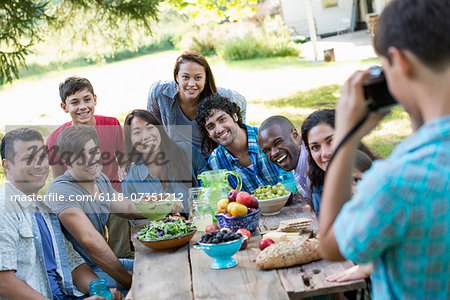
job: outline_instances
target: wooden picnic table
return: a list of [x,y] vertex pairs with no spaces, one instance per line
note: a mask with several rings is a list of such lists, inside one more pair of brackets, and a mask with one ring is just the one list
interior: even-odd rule
[[[176,250],[165,252],[149,249],[133,238],[133,242],[135,246],[135,262],[132,288],[130,293],[133,300],[148,299],[228,299],[297,299],[358,289],[366,286],[364,280],[360,280],[342,283],[329,282],[325,279],[330,275],[348,268],[354,264],[350,262],[330,262],[323,260],[298,266],[273,270],[261,270],[256,267],[255,258],[260,252],[258,244],[262,236],[258,233],[252,237],[246,250],[240,251],[233,257],[239,262],[237,266],[229,269],[213,270],[210,266],[212,259],[201,250],[197,250],[192,247],[201,237],[201,233],[197,233],[191,241],[189,247],[185,246]],[[276,229],[280,221],[302,217],[306,217],[312,219],[310,227],[313,231],[317,231],[318,225],[316,217],[304,200],[299,197],[294,197],[293,203],[283,208],[280,214],[273,216],[260,216],[259,232]]]

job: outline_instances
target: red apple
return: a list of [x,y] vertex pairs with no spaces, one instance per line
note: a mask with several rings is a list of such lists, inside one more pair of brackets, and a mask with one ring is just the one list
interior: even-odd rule
[[248,207],[248,213],[252,213],[258,210],[256,209],[258,208],[254,208],[250,207],[249,209]]
[[247,239],[243,240],[243,241],[239,250],[243,250],[247,248],[248,243],[248,239]]
[[235,202],[236,200],[236,198],[239,192],[236,190],[231,190],[230,192],[229,190],[228,197],[229,202]]
[[251,234],[249,230],[242,228],[239,229],[235,232],[238,233],[239,233],[243,235],[247,236],[248,240],[250,240],[251,236]]
[[250,202],[249,207],[252,208],[258,208],[259,206],[258,200],[255,197],[251,196],[250,197]]
[[250,206],[251,199],[250,201],[250,197],[252,196],[248,193],[244,191],[238,193],[236,198],[236,202],[244,205],[248,207]]
[[219,230],[219,227],[215,224],[208,224],[210,225],[206,226],[205,232],[208,233],[218,230]]
[[231,232],[233,231],[229,228],[225,228],[227,227],[223,228],[222,227],[221,231],[226,231]]
[[272,239],[268,238],[264,238],[266,239],[262,239],[259,243],[259,246],[260,250],[263,250],[269,246],[275,243]]

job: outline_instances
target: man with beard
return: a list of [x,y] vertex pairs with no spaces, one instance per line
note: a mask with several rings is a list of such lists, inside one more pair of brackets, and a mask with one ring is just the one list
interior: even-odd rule
[[275,116],[271,116],[262,123],[258,130],[258,140],[263,152],[269,160],[287,172],[293,171],[297,187],[298,190],[300,186],[303,191],[303,195],[306,195],[309,187],[309,180],[307,174],[307,161],[308,153],[302,141],[301,135],[297,131],[291,121],[283,116],[277,115]]
[[[212,169],[226,169],[235,172],[241,176],[242,180],[242,189],[248,192],[250,192],[262,185],[273,185],[278,182],[278,178],[284,171],[267,159],[258,143],[257,128],[246,125],[243,123],[239,107],[228,99],[228,98],[215,94],[203,100],[199,105],[195,118],[199,126],[202,138],[202,148],[206,148],[212,152],[208,160],[209,167]],[[233,177],[230,181],[232,186],[236,186],[236,181]]]

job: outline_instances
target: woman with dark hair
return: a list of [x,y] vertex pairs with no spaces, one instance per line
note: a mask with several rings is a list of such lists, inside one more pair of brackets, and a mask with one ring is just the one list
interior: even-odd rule
[[[332,155],[332,145],[335,129],[334,125],[335,119],[335,109],[323,109],[321,110],[317,110],[307,117],[302,126],[301,131],[301,135],[306,147],[308,150],[308,175],[310,182],[309,194],[307,198],[314,209],[317,217],[319,216],[320,204],[322,190],[325,177],[325,173],[330,159]],[[358,149],[365,153],[370,160],[375,160],[379,157],[372,153],[368,147],[361,143]]]
[[[139,194],[175,194],[176,198],[182,200],[185,212],[188,212],[187,205],[188,189],[193,186],[197,186],[196,178],[199,173],[207,170],[207,165],[205,160],[198,151],[192,150],[192,146],[187,143],[182,143],[178,144],[169,138],[162,125],[155,115],[146,110],[136,109],[127,115],[124,123],[125,143],[125,150],[129,161],[133,163],[130,168],[129,171],[122,184],[123,192],[125,196],[132,199],[139,198]],[[188,163],[192,160],[192,164]]]
[[[201,140],[198,127],[194,119],[199,103],[207,97],[215,93],[218,93],[236,103],[240,107],[242,115],[245,121],[246,108],[247,104],[245,98],[241,95],[234,91],[222,88],[216,88],[214,77],[208,63],[204,57],[200,54],[192,52],[185,52],[177,58],[174,69],[174,80],[165,82],[159,81],[153,84],[150,90],[148,98],[147,109],[155,114],[164,126],[170,138],[177,142],[180,141],[191,142],[201,153]],[[175,129],[173,125],[188,125],[186,126],[179,126]]]
[[[319,217],[320,205],[326,169],[333,153],[332,149],[332,145],[335,129],[335,109],[322,109],[314,112],[308,116],[302,125],[301,134],[303,140],[308,151],[308,175],[311,184],[309,190],[308,200],[314,209],[318,219]],[[367,286],[366,288],[348,292],[344,294],[348,299],[356,299],[361,300],[366,299],[370,299],[370,281],[367,277],[372,273],[372,263],[367,264],[357,265],[349,269],[329,277],[328,281],[345,281],[366,278]],[[363,172],[370,168],[372,161],[380,157],[372,153],[368,147],[361,143],[355,157],[355,164],[352,176],[356,190],[356,184],[361,178]]]

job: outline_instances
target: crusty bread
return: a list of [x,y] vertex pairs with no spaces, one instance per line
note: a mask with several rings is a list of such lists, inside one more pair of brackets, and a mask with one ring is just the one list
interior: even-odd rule
[[304,239],[300,238],[295,240],[279,242],[272,245],[263,250],[256,258],[256,263],[259,268],[265,269],[269,269],[287,267],[302,264],[321,259],[319,252],[319,239]]

